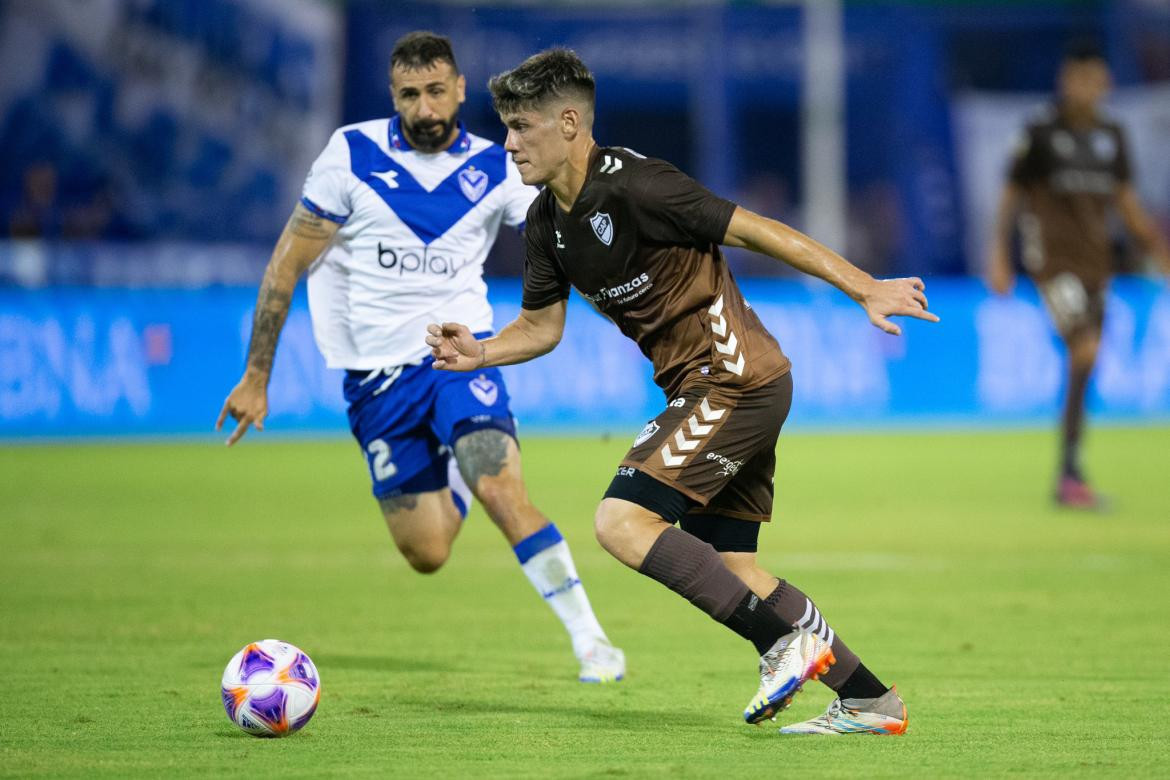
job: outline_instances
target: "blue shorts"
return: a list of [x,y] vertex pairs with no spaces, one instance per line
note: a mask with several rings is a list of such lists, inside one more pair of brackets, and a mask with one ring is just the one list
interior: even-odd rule
[[433,358],[427,357],[422,363],[372,371],[347,371],[344,381],[344,397],[349,404],[348,413],[351,429],[366,457],[373,485],[373,495],[380,499],[398,495],[434,491],[448,486],[448,464],[455,441],[467,434],[480,429],[497,429],[515,438],[515,424],[508,406],[509,399],[500,371],[493,367],[467,373],[439,371],[432,368]]

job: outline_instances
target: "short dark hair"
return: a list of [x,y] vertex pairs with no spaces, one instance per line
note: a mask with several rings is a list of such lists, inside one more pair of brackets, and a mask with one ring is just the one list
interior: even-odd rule
[[512,113],[536,108],[552,97],[571,97],[585,101],[591,110],[594,104],[596,89],[594,77],[575,51],[565,48],[556,47],[548,49],[530,57],[513,69],[496,75],[490,79],[488,85],[497,113]]
[[1081,63],[1091,61],[1106,61],[1105,53],[1097,40],[1087,37],[1081,37],[1070,40],[1065,47],[1063,61]]
[[401,67],[411,70],[424,69],[439,61],[448,62],[457,73],[458,69],[450,39],[432,32],[423,30],[410,32],[400,37],[396,42],[391,55],[390,68]]

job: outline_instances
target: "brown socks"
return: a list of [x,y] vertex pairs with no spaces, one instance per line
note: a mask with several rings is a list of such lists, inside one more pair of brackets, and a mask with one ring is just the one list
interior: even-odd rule
[[820,680],[844,698],[868,698],[882,695],[887,689],[862,665],[858,657],[831,628],[811,599],[797,588],[784,580],[780,580],[779,584],[766,600],[766,604],[773,609],[780,618],[830,643],[836,662]]
[[677,528],[669,527],[658,537],[639,569],[641,573],[656,580],[688,600],[711,617],[750,641],[761,655],[771,647],[777,639],[793,630],[792,624],[784,621],[777,611],[769,608],[734,574],[726,567],[712,546]]

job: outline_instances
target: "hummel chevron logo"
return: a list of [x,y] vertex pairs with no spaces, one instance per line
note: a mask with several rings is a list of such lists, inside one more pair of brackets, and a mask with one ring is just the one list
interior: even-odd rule
[[[720,420],[724,415],[727,409],[713,409],[705,397],[699,404],[698,412],[690,415],[685,424],[675,431],[673,439],[674,450],[669,443],[665,444],[660,451],[665,466],[672,468],[680,466],[686,461],[687,455],[680,453],[688,453],[697,449],[701,442],[701,438],[711,433],[714,427],[711,423]],[[686,438],[688,430],[691,438]]]
[[671,468],[679,466],[686,460],[685,456],[674,456],[669,445],[669,443],[662,448],[661,453],[663,461],[666,466]]
[[610,155],[604,155],[604,161],[602,166],[599,170],[599,173],[606,174],[612,174],[618,171],[623,167],[623,161],[619,158],[613,157]]
[[722,316],[723,304],[723,296],[721,295],[709,309],[709,315],[714,321],[711,326],[714,333],[719,336],[725,336],[727,326],[725,318]]
[[720,353],[728,355],[734,355],[737,348],[737,339],[733,331],[728,337],[727,341],[723,343],[716,341],[715,346]]
[[722,418],[726,411],[725,409],[713,409],[710,407],[706,398],[704,398],[700,405],[700,412],[702,415],[704,422],[711,422],[716,421]]
[[688,420],[688,425],[692,436],[703,436],[711,432],[713,426],[700,424],[696,415],[692,414]]
[[699,439],[689,440],[684,437],[683,432],[680,430],[675,433],[675,443],[679,450],[685,452],[692,451],[698,447]]
[[738,347],[738,341],[734,332],[728,330],[727,322],[722,314],[724,303],[723,295],[720,295],[716,301],[710,306],[708,312],[712,320],[711,327],[713,334],[719,337],[726,337],[726,341],[715,340],[715,348],[722,354],[735,358],[734,360],[722,360],[723,366],[728,370],[738,375],[742,375],[744,367],[744,357],[741,351],[736,358]]

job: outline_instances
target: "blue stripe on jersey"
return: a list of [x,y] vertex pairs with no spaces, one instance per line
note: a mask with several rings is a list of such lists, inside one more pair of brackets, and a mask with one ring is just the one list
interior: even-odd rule
[[562,541],[563,537],[554,524],[550,522],[548,525],[517,543],[513,548],[520,564],[524,564],[535,555]]
[[[505,149],[494,144],[468,160],[446,178],[433,190],[428,191],[402,166],[397,163],[380,148],[376,142],[357,130],[344,132],[349,146],[352,173],[373,189],[423,243],[428,245],[448,231],[484,197],[506,178]],[[393,186],[377,174],[388,174]]]
[[312,201],[306,197],[302,197],[301,202],[308,210],[319,216],[342,225],[347,221],[348,217],[333,214],[319,207]]

